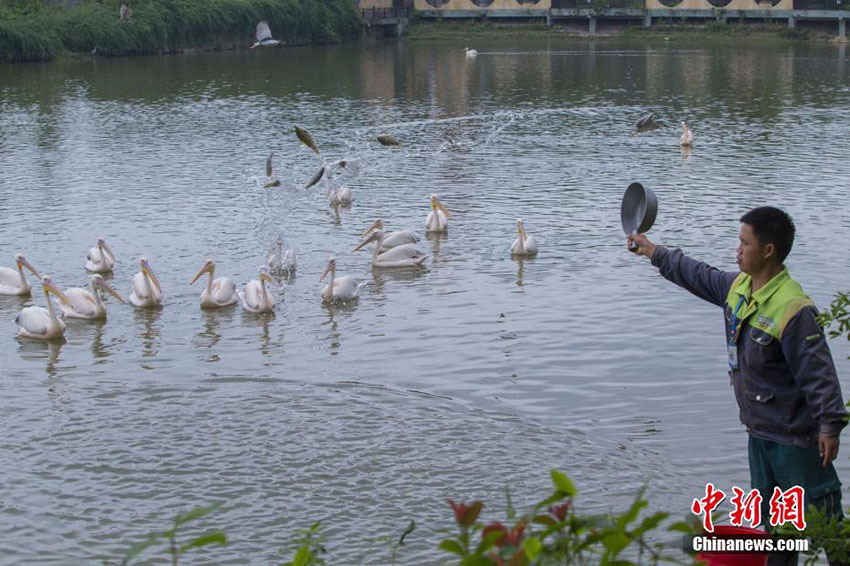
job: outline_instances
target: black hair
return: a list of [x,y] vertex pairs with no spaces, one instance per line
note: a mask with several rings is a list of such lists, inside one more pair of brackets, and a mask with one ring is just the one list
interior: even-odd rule
[[761,245],[774,244],[779,262],[782,263],[790,253],[793,243],[796,230],[792,219],[787,213],[775,207],[766,206],[752,209],[740,218],[740,222],[751,226],[754,234]]

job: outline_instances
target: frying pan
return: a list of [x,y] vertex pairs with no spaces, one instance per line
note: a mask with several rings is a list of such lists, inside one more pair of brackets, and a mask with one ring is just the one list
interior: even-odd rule
[[[657,199],[654,192],[639,183],[635,182],[628,186],[624,194],[621,205],[621,221],[624,232],[628,235],[643,233],[647,232],[653,225],[656,217],[657,209]],[[638,246],[634,245],[629,248],[635,252]]]

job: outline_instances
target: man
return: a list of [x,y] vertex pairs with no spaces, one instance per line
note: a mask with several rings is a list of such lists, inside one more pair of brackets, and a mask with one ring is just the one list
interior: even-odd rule
[[[784,491],[798,484],[805,489],[806,508],[812,503],[832,516],[841,517],[841,486],[832,463],[838,453],[840,432],[846,423],[842,394],[825,335],[816,321],[816,307],[797,282],[792,279],[783,263],[792,248],[795,231],[794,223],[785,212],[773,207],[759,207],[742,216],[737,259],[740,272],[724,272],[686,256],[678,249],[672,250],[654,244],[643,234],[628,237],[629,249],[649,258],[664,277],[703,299],[724,308],[730,381],[740,410],[740,418],[749,433],[749,461],[751,484],[763,497],[762,522],[768,524],[770,499],[776,486]],[[781,557],[771,555],[771,564]]]

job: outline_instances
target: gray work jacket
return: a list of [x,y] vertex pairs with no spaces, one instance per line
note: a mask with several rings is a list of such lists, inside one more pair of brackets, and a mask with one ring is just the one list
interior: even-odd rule
[[730,379],[740,411],[740,419],[752,436],[807,448],[821,434],[837,436],[846,424],[844,403],[835,368],[824,333],[816,322],[817,310],[796,282],[784,271],[751,296],[749,277],[739,272],[724,272],[684,255],[681,250],[657,246],[651,260],[663,276],[702,299],[724,308],[727,344],[731,333],[730,323],[735,305],[743,302],[747,307],[737,342],[738,369],[729,369]]

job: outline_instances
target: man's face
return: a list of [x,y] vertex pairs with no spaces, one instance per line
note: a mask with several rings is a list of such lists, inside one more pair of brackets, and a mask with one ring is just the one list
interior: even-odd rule
[[768,258],[766,256],[771,252],[767,248],[772,245],[763,246],[756,237],[750,224],[743,223],[739,235],[739,246],[737,250],[737,262],[741,271],[750,275],[762,269],[767,262]]

